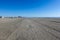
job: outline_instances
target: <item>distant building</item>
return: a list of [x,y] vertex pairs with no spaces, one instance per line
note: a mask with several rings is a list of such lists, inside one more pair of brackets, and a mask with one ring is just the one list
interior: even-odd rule
[[18,16],[18,18],[23,18],[20,16]]
[[3,17],[1,16],[0,16],[1,19]]
[[7,17],[3,17],[6,18],[23,18],[20,16],[9,16]]

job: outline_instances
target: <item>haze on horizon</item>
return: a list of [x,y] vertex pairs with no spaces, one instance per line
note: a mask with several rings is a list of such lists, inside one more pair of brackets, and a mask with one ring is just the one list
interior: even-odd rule
[[0,0],[0,16],[18,16],[31,17],[60,17],[60,0]]

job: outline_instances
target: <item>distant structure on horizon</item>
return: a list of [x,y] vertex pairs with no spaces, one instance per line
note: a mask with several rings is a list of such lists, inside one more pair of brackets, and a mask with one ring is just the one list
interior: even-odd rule
[[18,17],[14,16],[10,16],[6,17],[3,18],[22,18],[22,16],[16,16]]
[[3,17],[1,16],[0,16],[1,19]]

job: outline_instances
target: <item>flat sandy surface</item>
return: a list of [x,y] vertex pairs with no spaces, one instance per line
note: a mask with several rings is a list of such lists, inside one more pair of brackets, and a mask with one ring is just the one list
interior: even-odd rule
[[60,19],[58,18],[16,18],[12,19],[5,18],[1,19],[0,20],[0,40],[60,40]]

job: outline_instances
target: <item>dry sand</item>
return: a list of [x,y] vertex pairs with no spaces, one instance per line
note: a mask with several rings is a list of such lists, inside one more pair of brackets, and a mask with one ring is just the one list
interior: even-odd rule
[[19,18],[15,19],[17,18],[13,19],[7,19],[9,18],[5,19],[0,19],[0,40],[60,40],[60,22],[59,24],[60,20],[60,19],[50,18],[51,19],[45,18],[29,18],[31,19],[26,18],[26,19]]

